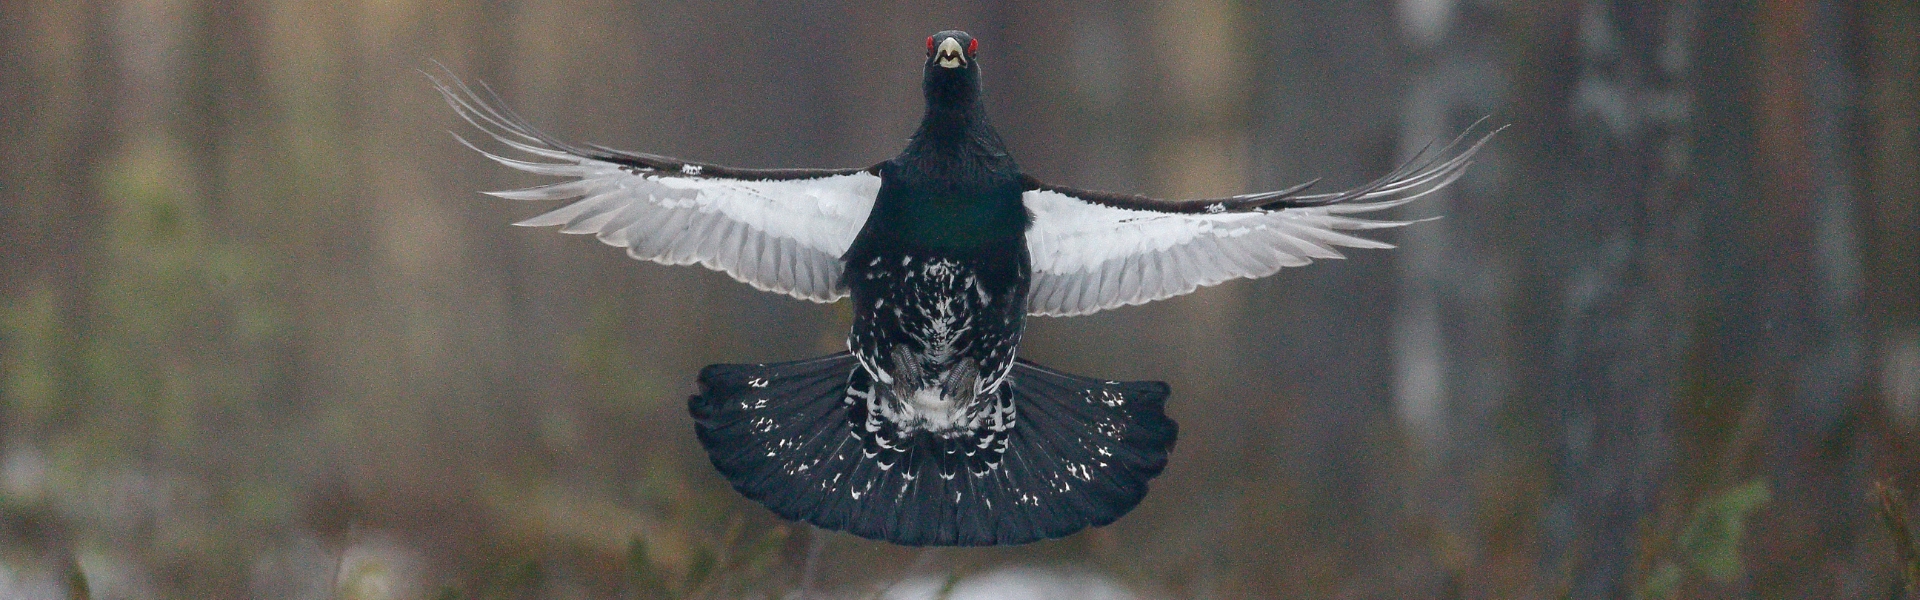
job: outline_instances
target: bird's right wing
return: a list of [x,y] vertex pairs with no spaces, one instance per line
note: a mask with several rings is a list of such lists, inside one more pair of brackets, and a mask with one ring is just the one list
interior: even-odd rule
[[867,219],[881,182],[876,167],[853,169],[744,169],[694,163],[661,156],[568,144],[533,128],[484,87],[478,92],[456,78],[429,77],[460,116],[505,146],[532,156],[535,160],[518,160],[481,150],[461,137],[460,141],[496,162],[527,172],[569,178],[561,183],[489,194],[513,200],[579,200],[515,224],[525,226],[561,226],[564,233],[593,234],[604,243],[625,249],[632,258],[672,265],[698,264],[723,272],[753,287],[818,302],[832,302],[847,295],[840,260]]

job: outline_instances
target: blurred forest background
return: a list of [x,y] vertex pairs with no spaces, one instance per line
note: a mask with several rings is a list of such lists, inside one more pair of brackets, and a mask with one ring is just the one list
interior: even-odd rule
[[[1919,567],[1895,524],[1920,498],[1920,3],[1904,0],[1494,2],[1485,0],[828,2],[0,0],[0,598],[575,598],[931,595],[934,590],[1146,598],[1897,598]],[[1397,214],[1445,218],[1385,234],[1400,246],[1085,318],[1035,320],[1022,354],[1073,373],[1171,381],[1182,438],[1168,469],[1136,512],[1109,527],[1021,548],[919,551],[784,525],[730,490],[699,450],[683,406],[702,364],[803,358],[840,348],[848,312],[757,292],[713,272],[636,263],[590,239],[506,226],[543,209],[477,194],[543,182],[489,163],[446,134],[467,131],[420,72],[438,68],[490,84],[531,121],[565,138],[737,166],[867,166],[897,152],[919,117],[922,39],[950,27],[979,36],[992,117],[1029,173],[1064,185],[1178,196],[1271,189],[1322,176],[1324,188],[1358,185],[1484,116],[1509,125],[1460,183]]]

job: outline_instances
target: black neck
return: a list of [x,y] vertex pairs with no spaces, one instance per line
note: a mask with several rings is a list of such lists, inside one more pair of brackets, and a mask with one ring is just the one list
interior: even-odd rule
[[909,145],[909,152],[916,150],[931,152],[953,151],[971,146],[978,146],[990,140],[998,140],[992,128],[983,115],[971,110],[942,109],[929,107]]
[[971,67],[952,69],[929,66],[923,84],[926,100],[926,109],[921,123],[910,144],[910,148],[917,147],[924,151],[956,150],[971,147],[992,152],[998,151],[1001,147],[1000,141],[987,120],[980,102],[980,81],[976,70]]

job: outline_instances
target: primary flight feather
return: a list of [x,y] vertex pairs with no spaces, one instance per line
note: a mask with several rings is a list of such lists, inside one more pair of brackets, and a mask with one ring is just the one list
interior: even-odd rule
[[1135,507],[1165,463],[1178,429],[1162,410],[1170,389],[1165,383],[1104,381],[1061,373],[1016,357],[1026,315],[1078,315],[1175,296],[1231,279],[1261,277],[1317,259],[1340,257],[1337,247],[1389,248],[1383,243],[1349,233],[1410,223],[1356,216],[1402,204],[1450,184],[1463,173],[1486,136],[1455,152],[1460,140],[1366,185],[1343,193],[1307,194],[1306,186],[1223,198],[1168,200],[1045,184],[1020,170],[981,108],[977,39],[957,30],[928,37],[923,83],[927,106],[921,124],[899,156],[869,167],[844,169],[743,169],[567,143],[535,129],[491,95],[452,78],[434,81],[458,115],[524,159],[473,149],[512,168],[566,179],[556,184],[492,194],[513,200],[574,201],[517,224],[592,235],[638,259],[668,264],[701,264],[760,289],[825,303],[852,296],[854,321],[845,352],[788,363],[708,366],[699,375],[700,392],[688,400],[698,436],[715,467],[743,494],[785,518],[904,545],[991,545],[1028,543],[1110,523]]

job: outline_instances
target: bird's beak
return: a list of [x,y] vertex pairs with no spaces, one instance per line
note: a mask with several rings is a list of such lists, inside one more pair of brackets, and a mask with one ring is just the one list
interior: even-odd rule
[[943,40],[938,47],[935,55],[936,63],[942,68],[955,68],[965,66],[966,62],[962,46],[955,38],[950,37]]

